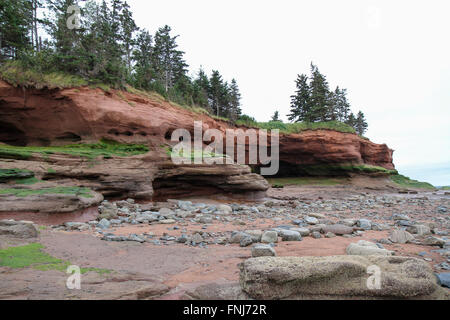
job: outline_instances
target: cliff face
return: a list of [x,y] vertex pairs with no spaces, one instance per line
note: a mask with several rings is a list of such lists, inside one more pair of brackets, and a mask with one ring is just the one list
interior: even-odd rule
[[[198,114],[152,97],[145,97],[123,92],[107,93],[99,89],[82,88],[59,90],[39,90],[15,88],[0,80],[0,141],[17,145],[60,145],[76,142],[93,142],[105,138],[127,143],[149,143],[151,148],[160,150],[162,144],[170,143],[171,132],[182,127],[193,132],[194,121],[203,121],[204,127],[215,128],[223,131],[232,126],[228,123],[215,120],[204,114]],[[299,134],[280,135],[280,161],[285,164],[298,165],[333,164],[345,163],[374,165],[389,169],[394,169],[392,156],[394,152],[386,146],[373,143],[354,134],[325,130],[303,132]]]
[[[169,103],[156,96],[136,94],[112,90],[108,92],[99,89],[83,88],[43,90],[16,88],[0,80],[0,142],[18,146],[54,146],[78,143],[92,143],[107,139],[125,143],[147,144],[150,150],[148,154],[126,158],[103,159],[100,163],[90,163],[73,156],[52,154],[43,157],[35,154],[29,159],[0,160],[1,167],[8,169],[16,168],[33,170],[39,178],[49,181],[69,180],[71,184],[87,186],[105,196],[114,197],[131,197],[147,199],[164,197],[211,193],[262,193],[270,187],[261,176],[251,173],[249,166],[235,165],[191,165],[175,166],[170,160],[164,147],[173,144],[170,140],[173,131],[180,128],[194,132],[194,121],[203,121],[204,130],[214,128],[223,131],[233,126],[227,122],[215,120],[203,113],[196,113]],[[302,167],[311,165],[366,164],[393,169],[392,152],[386,145],[375,144],[356,135],[324,130],[280,136],[280,172],[294,175],[300,173]],[[49,174],[46,169],[50,163],[56,172]]]

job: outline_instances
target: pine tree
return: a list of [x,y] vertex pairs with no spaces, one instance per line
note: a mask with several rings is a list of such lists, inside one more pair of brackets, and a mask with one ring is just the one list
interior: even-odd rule
[[236,79],[232,79],[229,92],[230,98],[230,103],[229,118],[234,121],[236,121],[242,113],[240,106],[241,95],[238,87]]
[[129,5],[125,2],[122,7],[122,11],[120,15],[121,30],[120,39],[123,44],[125,54],[125,58],[127,67],[127,76],[130,77],[132,69],[132,54],[134,45],[136,45],[136,40],[134,37],[135,32],[139,30],[132,16]]
[[178,46],[176,42],[177,36],[172,37],[170,34],[171,28],[166,25],[158,30],[155,35],[154,40],[155,41],[153,53],[153,65],[158,78],[163,85],[166,92],[168,92],[180,78],[186,75],[188,66],[183,59],[184,52],[177,50]]
[[348,117],[348,118],[345,123],[354,128],[355,128],[356,124],[356,119],[355,115],[351,112],[349,116]]
[[308,120],[312,122],[321,121],[325,121],[329,120],[329,90],[328,83],[325,76],[320,73],[319,69],[315,65],[311,64],[311,71],[312,77],[310,87],[310,110],[311,116]]
[[357,133],[361,136],[363,136],[367,130],[368,126],[367,121],[366,123],[365,117],[362,111],[359,111],[356,118],[355,125],[354,127]]
[[30,48],[32,44],[30,36],[30,32],[33,21],[33,10],[32,3],[28,0],[0,0],[0,60],[9,59],[17,59],[22,54]]
[[310,112],[310,105],[311,107],[310,98],[310,88],[308,82],[308,77],[303,74],[298,76],[296,83],[296,87],[297,89],[295,95],[291,96],[291,112],[288,116],[289,121],[296,122],[307,121],[311,121]]
[[271,122],[279,122],[281,121],[279,115],[279,111],[275,111],[273,116],[271,118]]
[[350,105],[346,99],[347,92],[346,88],[341,90],[338,85],[335,91],[330,93],[329,98],[329,110],[328,112],[330,120],[337,120],[341,122],[345,122],[349,116],[350,110]]
[[153,41],[151,34],[146,30],[142,30],[138,35],[136,40],[137,46],[133,52],[132,58],[135,63],[134,70],[134,85],[139,88],[149,90],[151,87],[151,82],[155,79],[154,70],[152,65],[153,45],[152,47]]
[[223,88],[224,86],[222,77],[219,72],[220,71],[214,70],[213,69],[209,82],[209,95],[210,105],[218,117],[220,114],[220,107],[221,97],[223,93]]

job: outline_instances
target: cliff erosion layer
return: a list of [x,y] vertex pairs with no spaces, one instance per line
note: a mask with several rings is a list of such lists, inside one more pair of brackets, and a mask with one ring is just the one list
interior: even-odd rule
[[[18,146],[54,146],[78,143],[92,143],[105,139],[126,143],[145,144],[151,149],[149,153],[128,158],[115,157],[94,162],[68,155],[48,154],[44,156],[34,154],[30,159],[0,159],[1,167],[5,169],[15,168],[32,170],[39,178],[56,183],[65,179],[76,185],[87,186],[107,197],[133,197],[147,199],[153,198],[222,192],[226,193],[263,192],[269,188],[268,183],[259,175],[252,173],[248,166],[238,165],[192,165],[174,166],[167,153],[167,146],[173,145],[171,135],[174,130],[182,128],[194,132],[194,121],[202,121],[205,129],[214,128],[223,132],[234,126],[226,121],[218,121],[203,113],[199,113],[171,104],[157,95],[132,93],[114,90],[106,91],[86,87],[66,89],[48,89],[16,88],[0,80],[0,143]],[[369,165],[393,169],[392,157],[393,151],[386,146],[373,143],[354,134],[325,130],[318,130],[280,136],[280,172],[293,175],[302,173],[302,168],[318,165],[334,165],[338,164]],[[47,172],[48,163],[52,165],[52,173]]]

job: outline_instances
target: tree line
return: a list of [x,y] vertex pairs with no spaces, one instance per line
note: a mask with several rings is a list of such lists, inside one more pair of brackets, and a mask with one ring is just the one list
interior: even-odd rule
[[[368,125],[362,111],[359,111],[356,116],[351,110],[349,102],[347,98],[347,90],[336,87],[335,91],[330,91],[326,77],[319,70],[317,66],[311,63],[311,74],[309,77],[304,74],[298,75],[296,82],[296,89],[295,94],[291,96],[291,109],[288,118],[291,122],[315,122],[338,121],[346,123],[354,128],[359,135],[363,135],[367,131]],[[273,121],[278,119],[279,115],[277,111],[272,118]]]
[[[20,61],[25,67],[44,73],[57,71],[82,77],[93,83],[102,83],[119,87],[130,85],[139,89],[155,91],[175,102],[188,105],[196,105],[205,109],[215,115],[236,120],[241,115],[240,101],[241,97],[238,85],[235,79],[230,82],[225,81],[219,71],[214,70],[209,77],[201,68],[195,77],[188,76],[188,65],[184,58],[184,52],[178,48],[177,35],[172,35],[171,27],[166,25],[158,29],[154,35],[148,31],[137,26],[127,2],[122,0],[83,1],[71,0],[0,0],[0,63],[10,60]],[[80,5],[81,13],[78,17],[75,11],[67,10],[74,5]]]

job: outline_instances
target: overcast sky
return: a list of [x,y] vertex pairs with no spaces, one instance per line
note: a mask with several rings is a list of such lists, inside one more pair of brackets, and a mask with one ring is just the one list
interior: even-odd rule
[[256,0],[166,0],[162,1],[128,0],[138,25],[154,33],[158,27],[168,24],[179,37],[178,41],[193,74],[202,66],[209,72],[213,69],[219,70],[227,81],[236,78],[241,89],[243,111],[261,121],[268,121],[275,110],[279,110],[285,119],[289,111],[290,95],[294,93],[296,74],[309,73],[310,62],[314,62],[327,77],[332,90],[337,85],[347,89],[353,111],[363,110],[369,123],[368,138],[377,143],[385,143],[395,150],[394,161],[401,173],[439,185],[450,185],[450,0],[411,1],[339,0],[280,0],[276,1]]

